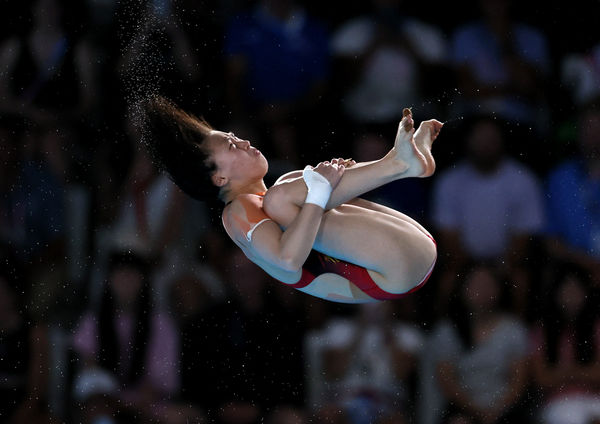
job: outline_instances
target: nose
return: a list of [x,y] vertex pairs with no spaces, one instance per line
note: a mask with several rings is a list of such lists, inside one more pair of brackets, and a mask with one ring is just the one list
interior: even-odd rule
[[246,140],[237,140],[236,143],[239,148],[245,149],[249,149],[250,147],[250,142]]

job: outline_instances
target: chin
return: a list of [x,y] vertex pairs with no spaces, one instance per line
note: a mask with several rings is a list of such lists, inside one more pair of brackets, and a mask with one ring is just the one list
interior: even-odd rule
[[267,159],[261,153],[259,159],[260,166],[263,170],[264,168],[264,174],[266,174],[268,172],[269,166]]

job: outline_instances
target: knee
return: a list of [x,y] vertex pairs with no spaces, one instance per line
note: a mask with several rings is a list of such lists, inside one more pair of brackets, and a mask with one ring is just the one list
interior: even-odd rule
[[428,281],[434,269],[437,257],[436,245],[427,245],[425,246],[415,246],[414,251],[407,255],[404,261],[400,261],[396,260],[389,268],[390,272],[385,276],[391,290],[389,291],[401,297],[414,292],[422,288]]

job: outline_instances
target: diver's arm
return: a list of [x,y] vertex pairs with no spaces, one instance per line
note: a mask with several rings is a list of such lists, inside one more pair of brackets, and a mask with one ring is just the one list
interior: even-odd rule
[[307,203],[302,206],[291,224],[284,231],[273,221],[265,222],[254,231],[251,242],[253,254],[270,264],[289,272],[295,272],[301,269],[309,254],[315,241],[321,222],[324,210],[316,205]]
[[[309,191],[300,207],[291,200],[289,191],[276,187],[269,189],[264,199],[263,208],[274,221],[267,221],[254,230],[250,243],[250,250],[254,256],[261,260],[284,270],[293,272],[300,270],[311,251],[319,229],[326,204],[332,191],[336,186],[344,173],[345,167],[341,165],[326,163],[321,163],[313,169],[304,169],[304,179]],[[276,224],[284,216],[295,216],[282,231],[280,226]]]

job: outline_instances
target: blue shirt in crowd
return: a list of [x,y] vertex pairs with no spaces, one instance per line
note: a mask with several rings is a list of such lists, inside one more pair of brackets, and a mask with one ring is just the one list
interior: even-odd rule
[[600,179],[594,180],[587,175],[584,164],[581,160],[573,159],[558,166],[549,176],[547,187],[547,206],[548,234],[560,239],[572,247],[582,249],[590,255],[600,258]]
[[299,100],[316,83],[327,78],[329,63],[328,38],[325,27],[300,10],[294,13],[288,21],[281,21],[271,15],[264,9],[258,7],[254,12],[236,17],[230,22],[225,38],[225,53],[229,56],[239,55],[244,56],[247,62],[247,88],[250,99],[259,104]]

